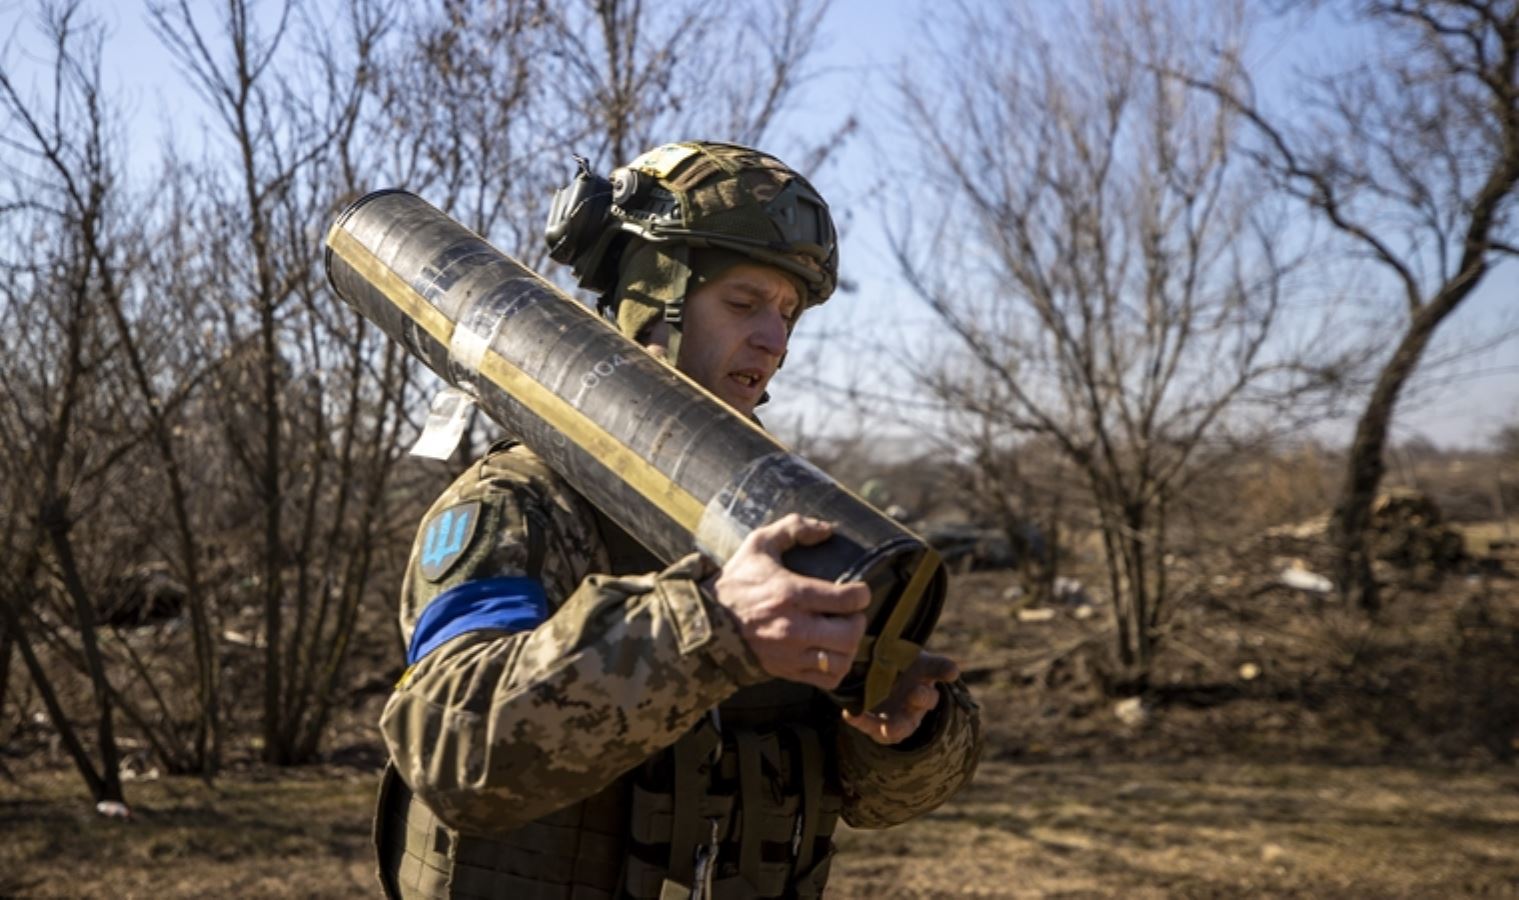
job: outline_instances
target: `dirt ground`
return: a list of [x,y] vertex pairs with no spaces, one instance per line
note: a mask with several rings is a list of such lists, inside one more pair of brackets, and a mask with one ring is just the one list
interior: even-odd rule
[[[984,710],[989,739],[976,781],[959,796],[923,819],[885,832],[842,831],[831,897],[1400,897],[1519,896],[1519,584],[1502,565],[1472,566],[1446,574],[1393,573],[1385,612],[1375,620],[1337,607],[1328,597],[1280,585],[1283,566],[1317,566],[1310,551],[1287,541],[1212,561],[1177,561],[1177,606],[1168,621],[1151,688],[1143,700],[1112,697],[1105,653],[1109,611],[1097,590],[1036,611],[1019,600],[1008,571],[960,574],[934,643],[960,660]],[[372,722],[383,692],[362,687],[324,765],[277,771],[238,761],[211,786],[190,777],[129,782],[130,822],[96,817],[78,778],[38,730],[7,738],[0,792],[0,897],[375,896],[367,833],[379,746]],[[355,685],[383,684],[388,671],[359,671]]]
[[[994,761],[983,766],[969,791],[918,822],[881,832],[843,831],[829,895],[843,898],[1332,896],[1395,897],[1519,896],[1519,771],[1468,771],[1427,767],[1197,761],[1122,763],[1061,762],[1025,765]],[[136,786],[133,822],[103,821],[88,810],[71,778],[31,778],[24,796],[9,788],[0,801],[0,896],[41,897],[183,898],[202,897],[360,897],[376,895],[366,837],[372,782],[361,771],[328,769],[283,773],[275,779],[244,775],[221,779],[213,789],[194,779],[169,779]]]
[[845,834],[835,884],[842,897],[1211,897],[1215,896],[1428,897],[1519,895],[1519,771],[1462,772],[1433,768],[1182,761],[1110,764],[1062,763],[1025,766],[996,762],[983,767],[970,791],[921,821],[893,831]]

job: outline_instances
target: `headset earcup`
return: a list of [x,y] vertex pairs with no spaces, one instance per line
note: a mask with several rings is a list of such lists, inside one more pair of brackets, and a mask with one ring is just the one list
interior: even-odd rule
[[612,203],[612,183],[601,176],[582,171],[570,185],[557,191],[552,201],[545,233],[551,258],[558,262],[573,264],[577,270],[595,268],[581,265],[577,261],[598,244],[605,231]]

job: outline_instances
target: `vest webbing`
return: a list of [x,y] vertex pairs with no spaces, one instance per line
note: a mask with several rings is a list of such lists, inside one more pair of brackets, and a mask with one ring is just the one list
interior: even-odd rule
[[[807,685],[774,681],[741,690],[720,706],[717,723],[709,716],[674,744],[594,796],[507,833],[492,835],[462,833],[446,826],[410,791],[391,766],[383,775],[374,832],[382,886],[387,897],[484,900],[610,900],[614,898],[685,900],[691,896],[697,851],[710,845],[716,824],[717,844],[711,884],[713,897],[743,899],[821,896],[832,857],[832,837],[842,804],[831,762],[837,709]],[[659,562],[632,538],[598,513],[598,524],[616,573],[657,570]]]
[[391,767],[386,767],[374,835],[386,897],[459,898],[482,900],[605,900],[616,897],[621,872],[627,815],[626,794],[616,785],[586,800],[500,836],[471,835],[448,828],[411,792]]
[[783,682],[772,682],[742,691],[720,708],[722,752],[714,761],[710,754],[715,728],[705,723],[636,772],[631,804],[632,823],[625,888],[627,896],[644,900],[685,900],[701,893],[695,862],[717,835],[711,885],[713,896],[739,898],[816,897],[826,879],[841,800],[823,743],[834,739],[833,730],[805,723],[830,721],[829,707],[809,687]]

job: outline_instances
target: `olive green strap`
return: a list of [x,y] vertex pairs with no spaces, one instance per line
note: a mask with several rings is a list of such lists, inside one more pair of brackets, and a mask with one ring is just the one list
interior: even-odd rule
[[762,841],[762,801],[761,759],[758,733],[746,729],[738,732],[735,737],[737,747],[741,814],[739,865],[740,874],[751,885],[757,887],[761,884],[760,868]]
[[942,563],[937,552],[931,547],[925,549],[916,569],[897,600],[888,619],[873,644],[871,651],[871,664],[866,676],[863,711],[871,711],[881,704],[890,694],[899,676],[916,661],[921,649],[919,645],[901,637]]
[[824,767],[821,743],[817,730],[807,726],[797,725],[793,729],[797,737],[801,752],[802,773],[802,793],[800,815],[800,842],[796,849],[797,859],[794,872],[805,873],[810,869],[820,823],[820,806],[824,785]]
[[700,772],[703,753],[696,740],[695,730],[681,737],[674,746],[673,761],[673,802],[667,884],[672,881],[689,886],[692,879],[695,848],[702,839],[701,830],[700,800],[702,792]]
[[670,850],[666,877],[660,894],[661,900],[684,900],[695,891],[695,868],[697,851],[714,843],[712,823],[703,818],[702,803],[707,776],[718,760],[722,749],[722,737],[715,715],[708,715],[679,739],[672,748],[673,786]]

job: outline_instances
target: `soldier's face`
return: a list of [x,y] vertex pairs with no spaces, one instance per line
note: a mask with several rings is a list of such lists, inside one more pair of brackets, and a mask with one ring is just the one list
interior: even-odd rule
[[790,328],[801,311],[801,301],[793,281],[771,266],[741,262],[688,294],[684,307],[684,324],[677,367],[743,415],[751,415],[786,351]]

